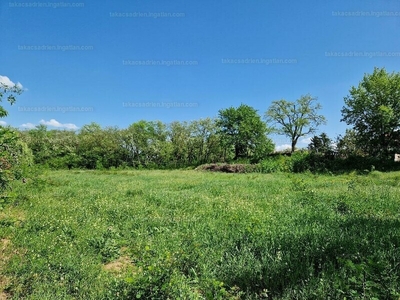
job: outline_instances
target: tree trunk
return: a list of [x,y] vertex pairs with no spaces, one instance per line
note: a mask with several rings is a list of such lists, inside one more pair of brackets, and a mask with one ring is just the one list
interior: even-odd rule
[[235,155],[234,160],[237,160],[239,156],[239,146],[237,145],[235,145]]
[[294,139],[291,144],[291,152],[292,154],[295,150],[296,141]]

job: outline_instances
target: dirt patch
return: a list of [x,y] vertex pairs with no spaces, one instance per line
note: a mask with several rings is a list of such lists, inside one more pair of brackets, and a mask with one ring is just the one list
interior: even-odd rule
[[4,300],[8,299],[8,295],[4,292],[4,288],[8,286],[9,282],[10,281],[6,278],[2,276],[0,276],[0,300]]
[[11,242],[9,239],[0,239],[0,246],[1,250],[5,250],[7,247]]
[[233,173],[247,173],[256,171],[256,165],[244,164],[206,164],[198,167],[194,170],[200,170],[216,172]]
[[106,264],[103,267],[106,271],[114,273],[120,273],[125,270],[134,268],[134,267],[130,258],[126,256],[121,256],[121,257],[114,261]]
[[[20,227],[24,222],[26,218],[25,215],[24,211],[15,208],[9,207],[0,212],[0,221],[2,226],[7,227],[13,226],[14,227]],[[0,243],[0,247],[2,246]]]
[[10,246],[11,242],[9,239],[0,239],[0,275],[2,274],[3,268],[6,262],[9,258],[9,254],[8,247]]
[[4,271],[4,267],[9,258],[9,251],[8,249],[11,243],[12,242],[8,239],[0,239],[0,300],[4,300],[7,299],[7,294],[3,290],[7,287],[9,283],[9,279],[3,275]]
[[7,294],[6,294],[2,292],[0,292],[0,300],[6,300],[7,298]]
[[20,222],[25,220],[25,215],[23,211],[18,209],[12,208],[7,208],[0,212],[0,220],[14,220]]

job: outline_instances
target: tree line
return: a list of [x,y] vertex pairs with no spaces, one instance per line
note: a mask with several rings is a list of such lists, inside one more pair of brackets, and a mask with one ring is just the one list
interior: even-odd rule
[[[20,130],[2,126],[0,132],[0,173],[2,179],[14,176],[12,171],[29,157],[34,163],[55,168],[81,168],[96,169],[116,167],[155,168],[178,168],[218,162],[235,162],[258,163],[264,160],[274,152],[275,145],[269,136],[273,133],[284,135],[291,140],[291,154],[295,151],[299,138],[314,135],[307,150],[313,155],[307,162],[311,164],[322,157],[332,159],[357,157],[384,160],[392,158],[393,154],[400,151],[400,73],[389,73],[383,68],[375,68],[372,74],[366,74],[357,86],[353,86],[344,100],[341,120],[350,126],[345,134],[332,139],[325,134],[316,135],[319,126],[326,123],[325,117],[319,114],[321,107],[316,98],[308,94],[301,96],[297,101],[288,101],[284,99],[273,101],[264,114],[260,115],[256,109],[245,104],[220,110],[216,119],[207,118],[188,122],[175,121],[169,124],[158,121],[140,120],[123,129],[112,127],[102,128],[99,124],[91,123],[84,126],[77,132],[64,130],[49,130],[44,124],[29,130]],[[0,84],[0,102],[4,99],[12,105],[16,100],[16,96],[22,92],[17,86],[10,87]],[[0,118],[7,116],[7,110],[0,105]]]

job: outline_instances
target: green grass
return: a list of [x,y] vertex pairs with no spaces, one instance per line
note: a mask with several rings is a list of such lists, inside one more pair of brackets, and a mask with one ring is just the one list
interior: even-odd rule
[[373,172],[363,176],[353,174],[337,176],[302,174],[227,174],[189,171],[53,171],[43,175],[42,179],[26,184],[19,183],[14,186],[15,197],[0,213],[0,234],[1,244],[0,286],[10,299],[346,299],[400,299],[400,172],[388,173]]

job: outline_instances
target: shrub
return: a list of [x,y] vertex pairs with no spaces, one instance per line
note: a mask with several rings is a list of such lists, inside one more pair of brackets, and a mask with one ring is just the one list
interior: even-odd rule
[[259,164],[259,168],[261,173],[266,173],[283,172],[288,171],[288,163],[287,165],[288,160],[287,157],[283,156],[279,156],[277,157],[270,157],[266,159],[265,159]]
[[303,151],[299,151],[294,153],[290,156],[283,155],[271,156],[265,159],[259,164],[259,168],[260,172],[264,173],[283,172],[303,172],[309,170],[306,159],[309,153]]
[[8,127],[0,127],[0,197],[6,196],[5,191],[10,188],[11,181],[21,179],[28,174],[33,163],[33,158],[32,153],[28,147],[27,144],[21,141],[18,132]]

